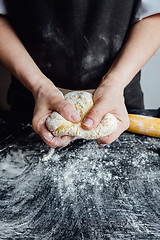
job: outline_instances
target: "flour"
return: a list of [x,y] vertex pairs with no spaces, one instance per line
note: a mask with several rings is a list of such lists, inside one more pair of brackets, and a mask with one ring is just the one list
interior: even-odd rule
[[52,158],[53,154],[55,153],[55,149],[54,148],[50,148],[47,154],[44,154],[42,158],[42,161],[47,161]]
[[27,165],[27,162],[26,164],[25,159],[26,153],[22,152],[22,150],[19,150],[15,152],[12,150],[11,149],[10,153],[6,153],[8,154],[1,159],[0,157],[0,177],[4,177],[4,176],[9,178],[13,178],[19,176],[24,170]]
[[[29,126],[22,130],[22,134],[8,144],[0,154],[0,239],[6,240],[11,239],[27,240],[31,239],[46,240],[72,239],[76,240],[83,239],[105,239],[128,240],[135,239],[156,240],[160,239],[159,211],[160,195],[160,170],[159,166],[160,156],[160,146],[159,139],[137,135],[129,133],[125,133],[113,143],[102,148],[97,145],[94,141],[88,140],[77,139],[72,142],[66,147],[62,148],[51,149],[47,155],[49,148],[43,142],[37,134],[33,132],[31,126]],[[7,146],[11,146],[8,150]]]

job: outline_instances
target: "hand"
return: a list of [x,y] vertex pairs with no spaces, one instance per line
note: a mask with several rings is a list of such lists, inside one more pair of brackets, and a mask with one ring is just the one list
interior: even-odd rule
[[54,85],[50,80],[46,78],[43,84],[38,89],[35,94],[34,92],[33,94],[35,99],[35,107],[33,116],[32,125],[33,129],[39,134],[45,143],[54,148],[56,147],[63,146],[67,146],[68,144],[72,139],[72,137],[70,136],[55,137],[50,133],[46,127],[45,123],[47,118],[51,112],[56,111],[61,114],[64,118],[71,122],[76,123],[80,121],[81,119],[79,115],[71,104],[64,99],[63,95]]
[[94,105],[85,118],[83,122],[83,128],[87,130],[94,128],[100,123],[102,119],[107,113],[111,113],[117,118],[118,122],[117,130],[115,131],[111,134],[107,136],[102,138],[96,139],[97,144],[101,146],[106,146],[104,145],[109,144],[118,138],[122,132],[129,128],[129,119],[127,111],[124,102],[123,91],[122,87],[117,85],[113,85],[104,81],[100,85],[96,90],[93,95]]

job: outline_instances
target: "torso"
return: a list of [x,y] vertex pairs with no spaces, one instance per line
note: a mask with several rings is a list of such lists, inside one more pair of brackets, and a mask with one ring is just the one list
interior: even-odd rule
[[[102,78],[107,72],[120,50],[124,43],[132,23],[132,17],[136,8],[137,0],[91,0],[80,0],[76,1],[72,0],[27,0],[23,1],[19,0],[5,0],[8,4],[8,9],[11,14],[11,20],[28,52],[44,74],[53,81],[56,86],[61,88],[75,90],[93,89],[97,88]],[[139,74],[135,80],[139,82]]]

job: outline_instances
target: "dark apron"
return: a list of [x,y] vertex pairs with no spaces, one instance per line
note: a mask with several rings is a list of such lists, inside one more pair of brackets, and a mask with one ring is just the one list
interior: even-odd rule
[[[137,5],[137,1],[131,0],[77,0],[25,0],[6,0],[11,23],[12,23],[27,50],[38,66],[45,75],[52,80],[57,87],[76,90],[93,89],[97,88],[102,78],[107,72],[125,42],[128,33],[130,29],[134,14]],[[31,109],[34,105],[32,94],[27,90],[14,78],[9,93],[9,100],[15,108],[22,108],[22,104],[27,108]],[[125,99],[127,108],[143,108],[143,95],[140,86],[140,72],[125,89]]]

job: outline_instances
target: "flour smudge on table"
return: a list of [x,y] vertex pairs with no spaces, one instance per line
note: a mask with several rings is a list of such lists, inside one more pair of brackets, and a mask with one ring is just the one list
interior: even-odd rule
[[[55,149],[47,160],[43,156],[47,153],[49,149],[41,140],[37,134],[33,132],[29,124],[26,128],[22,128],[21,134],[7,142],[5,146],[2,146],[0,153],[0,239],[4,240],[13,239],[27,240],[34,239],[42,240],[57,239],[73,240],[86,239],[120,239],[124,240],[135,239],[160,239],[160,146],[159,139],[127,133],[125,133],[113,143],[103,148],[99,147],[94,141],[78,140],[73,141],[68,147]],[[5,129],[5,123],[1,124]]]

